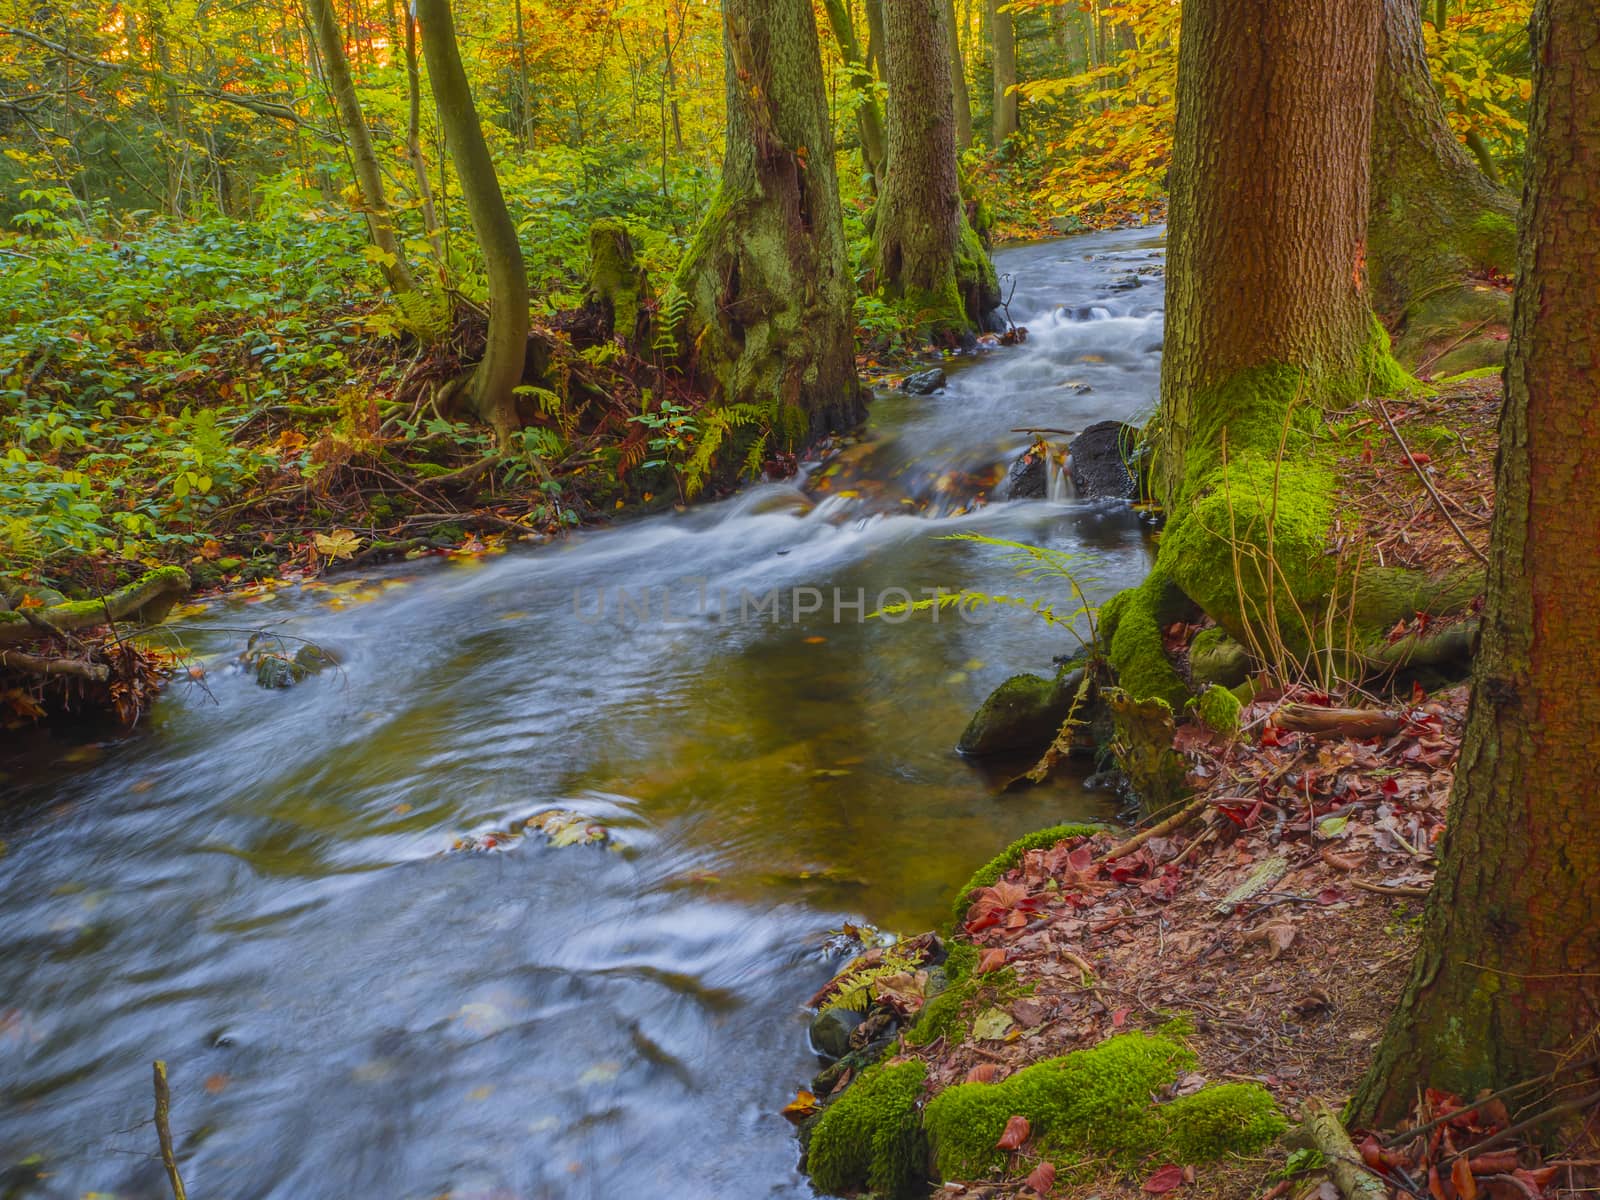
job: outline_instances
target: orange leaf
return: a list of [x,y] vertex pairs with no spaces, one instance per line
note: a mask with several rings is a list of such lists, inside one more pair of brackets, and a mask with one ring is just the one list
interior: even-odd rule
[[1451,1180],[1460,1200],[1476,1200],[1478,1192],[1476,1178],[1472,1175],[1470,1160],[1463,1156],[1456,1159],[1451,1169]]
[[969,1083],[982,1083],[986,1084],[994,1082],[999,1074],[999,1068],[997,1064],[991,1063],[981,1063],[970,1068],[965,1077],[964,1082]]
[[1174,1190],[1184,1183],[1184,1171],[1179,1165],[1169,1164],[1160,1168],[1144,1181],[1143,1189],[1147,1194],[1160,1195]]
[[818,1111],[819,1107],[815,1096],[806,1089],[802,1088],[797,1091],[796,1099],[781,1110],[783,1116],[792,1123],[799,1124]]
[[1013,1115],[1009,1119],[1001,1136],[996,1144],[996,1148],[1004,1150],[1014,1150],[1020,1147],[1027,1139],[1031,1131],[1028,1119],[1020,1115]]
[[1005,947],[986,949],[981,957],[975,973],[979,976],[999,968],[1007,962],[1008,952]]

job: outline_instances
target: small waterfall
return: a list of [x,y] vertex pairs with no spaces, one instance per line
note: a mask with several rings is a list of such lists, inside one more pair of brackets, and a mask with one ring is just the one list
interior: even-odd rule
[[1074,498],[1075,493],[1067,466],[1067,452],[1064,448],[1059,454],[1052,452],[1049,459],[1046,500],[1053,503],[1060,503]]

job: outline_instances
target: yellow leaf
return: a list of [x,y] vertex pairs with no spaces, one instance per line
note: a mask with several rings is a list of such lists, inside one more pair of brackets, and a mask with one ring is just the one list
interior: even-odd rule
[[336,529],[330,534],[314,534],[313,541],[317,552],[331,561],[353,558],[356,552],[360,549],[363,539],[352,531],[347,529]]

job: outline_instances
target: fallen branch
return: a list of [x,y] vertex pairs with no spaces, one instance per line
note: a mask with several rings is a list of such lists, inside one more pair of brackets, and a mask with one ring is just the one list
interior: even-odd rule
[[1136,834],[1103,855],[1100,861],[1109,861],[1123,857],[1136,851],[1153,837],[1162,836],[1182,826],[1210,803],[1209,797],[1203,795],[1191,801],[1176,813],[1158,824]]
[[1345,1200],[1389,1200],[1389,1189],[1382,1181],[1369,1172],[1337,1115],[1321,1100],[1309,1100],[1302,1109],[1304,1125],[1313,1143],[1327,1161],[1329,1173]]
[[81,678],[92,682],[103,683],[109,679],[110,672],[107,666],[69,658],[47,658],[12,650],[0,650],[0,668],[7,668],[41,676]]
[[1281,705],[1273,715],[1273,723],[1283,730],[1311,733],[1318,736],[1336,736],[1363,739],[1390,736],[1400,731],[1405,725],[1403,718],[1375,709],[1333,708],[1290,703]]
[[69,602],[44,608],[0,613],[0,645],[21,642],[44,631],[36,622],[41,622],[54,634],[103,625],[133,617],[143,624],[157,624],[178,600],[190,590],[190,579],[179,567],[164,567],[146,573],[142,578],[98,600]]
[[1425,898],[1431,894],[1431,889],[1412,886],[1378,884],[1355,878],[1351,878],[1346,881],[1354,888],[1382,895],[1405,897]]
[[1381,397],[1374,395],[1373,399],[1377,403],[1384,423],[1400,447],[1404,460],[1409,464],[1432,498],[1441,513],[1462,542],[1475,557],[1487,567],[1489,563],[1487,555],[1471,541],[1447,509],[1424,469],[1412,455],[1397,427],[1391,418]]
[[155,1111],[154,1118],[158,1136],[162,1160],[167,1172],[175,1200],[186,1200],[186,1192],[175,1159],[169,1121],[170,1097],[164,1060],[156,1060],[153,1064],[155,1099]]

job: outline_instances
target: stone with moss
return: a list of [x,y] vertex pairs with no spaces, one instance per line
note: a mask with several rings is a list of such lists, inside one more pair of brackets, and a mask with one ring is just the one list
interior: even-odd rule
[[1212,683],[1195,700],[1196,713],[1204,725],[1216,733],[1226,736],[1234,736],[1239,730],[1242,704],[1238,696],[1227,688]]
[[1082,677],[1082,670],[1064,670],[1051,680],[1032,674],[1018,674],[1007,679],[985,699],[970,719],[957,744],[960,753],[976,757],[1019,751],[1041,751],[1050,744],[1071,712]]
[[1196,685],[1215,684],[1231,688],[1243,683],[1251,673],[1252,663],[1248,650],[1230,636],[1219,626],[1211,626],[1198,633],[1189,645],[1190,677]]
[[819,1190],[836,1194],[869,1191],[887,1200],[899,1200],[918,1194],[925,1176],[926,1150],[918,1108],[926,1076],[926,1065],[917,1060],[877,1065],[863,1072],[853,1085],[827,1107],[810,1133],[805,1166]]
[[611,330],[631,344],[636,344],[644,332],[641,322],[642,302],[648,291],[647,275],[636,261],[631,236],[624,221],[613,218],[603,218],[592,223],[589,232],[589,266],[585,301],[598,307],[605,316]]

